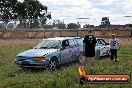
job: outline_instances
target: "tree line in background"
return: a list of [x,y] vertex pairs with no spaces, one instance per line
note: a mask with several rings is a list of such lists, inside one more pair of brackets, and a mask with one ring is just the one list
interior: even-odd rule
[[54,20],[53,23],[50,23],[44,26],[46,27],[43,28],[51,28],[56,29],[54,28],[59,29],[76,29],[81,28],[81,24],[80,26],[79,22],[75,23],[71,23],[65,24],[64,21],[56,20]]
[[[77,29],[81,28],[81,24],[79,22],[75,23],[71,23],[65,24],[64,21],[56,20],[54,20],[52,24],[50,23],[45,25],[44,28],[47,28],[45,29],[50,28],[63,29]],[[101,21],[101,24],[98,26],[96,26],[88,24],[84,24],[83,27],[84,28],[98,28],[96,27],[101,28],[108,28],[108,30],[110,26],[111,27],[109,19],[109,17],[103,17]]]
[[[71,23],[65,24],[64,21],[56,20],[53,21],[53,23],[50,23],[46,24],[47,20],[47,19],[51,19],[51,12],[48,12],[48,7],[44,5],[43,5],[37,0],[20,0],[22,1],[14,0],[0,0],[0,28],[10,28],[10,26],[14,26],[11,28],[43,28],[47,29],[49,28],[66,29],[76,29],[81,28],[81,26],[79,22],[75,23]],[[103,17],[99,26],[96,26],[88,24],[83,25],[83,28],[96,28],[94,27],[103,28],[119,28],[132,27],[132,24],[120,25],[111,25],[109,19],[109,17]]]
[[[79,22],[75,23],[71,23],[65,24],[66,23],[59,21],[61,20],[54,20],[52,24],[50,23],[51,24],[46,24],[47,19],[51,19],[51,13],[49,13],[47,12],[48,8],[47,6],[43,5],[37,0],[23,0],[23,2],[21,2],[17,0],[0,0],[0,19],[5,23],[3,24],[7,24],[7,28],[13,24],[14,25],[19,26],[19,28],[27,28],[25,27],[33,28],[37,28],[41,27],[46,28],[56,28],[54,27],[61,29],[66,29],[64,28],[71,29],[76,29],[81,28],[81,24],[80,26]],[[102,22],[100,26],[98,27],[109,27],[110,23],[108,18],[104,17],[106,18],[102,18]],[[85,28],[93,28],[96,26],[92,25],[86,24],[82,27]],[[9,22],[10,21],[15,19],[14,24]],[[19,19],[19,23],[18,21]]]
[[[103,28],[107,29],[116,28],[114,29],[123,28],[132,28],[132,24],[116,25],[114,25],[110,24],[109,17],[102,17],[101,22],[102,23],[98,26],[96,26],[88,24],[84,24],[82,27],[83,28]],[[81,25],[79,22],[75,23],[71,23],[65,24],[63,20],[62,22],[59,20],[55,20],[52,25],[47,25],[47,28],[51,28],[56,27],[60,29],[66,29],[64,28],[69,29],[76,29],[81,28]]]

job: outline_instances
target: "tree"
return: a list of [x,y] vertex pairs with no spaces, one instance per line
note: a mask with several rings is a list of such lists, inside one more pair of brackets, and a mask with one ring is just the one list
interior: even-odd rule
[[60,22],[60,24],[58,26],[59,29],[65,29],[66,28],[66,24],[65,26],[64,22]]
[[95,26],[93,25],[86,24],[82,27],[85,28],[95,28]]
[[62,22],[59,20],[54,20],[53,22],[53,26],[58,28],[61,29],[62,29],[66,28],[66,24],[65,26],[64,21]]
[[108,29],[110,25],[109,18],[110,17],[103,17],[101,21],[101,23],[100,27],[103,28],[107,28],[108,26]]
[[67,29],[76,29],[80,28],[80,25],[79,25],[75,23],[71,23],[67,24]]
[[[51,19],[51,13],[48,13],[47,11],[48,7],[44,5],[43,5],[37,0],[25,0],[22,2],[20,2],[16,0],[0,0],[0,15],[2,16],[0,16],[2,20],[6,21],[6,19],[37,19],[39,16],[44,22],[42,23],[46,23],[47,18]],[[30,20],[29,24],[30,23],[34,23],[38,21],[36,20]],[[45,13],[41,14],[41,11],[45,11]],[[8,23],[8,20],[7,21]]]
[[[30,25],[29,24],[30,28],[32,28],[40,26],[39,25],[39,24],[38,20],[34,20],[35,19],[38,19],[38,16],[41,20],[40,19],[41,25],[41,26],[45,26],[43,25],[46,24],[47,18],[51,19],[51,13],[48,13],[47,11],[48,7],[43,5],[37,0],[24,0],[24,2],[20,4],[21,6],[21,4],[24,5],[21,11],[21,9],[21,8],[18,7],[20,10],[18,10],[18,11],[20,15],[19,14],[20,17],[19,18],[23,17],[21,18],[24,19],[30,19],[29,21],[29,23]],[[46,12],[41,14],[42,11],[44,11]],[[25,14],[22,13],[26,12],[25,13]],[[32,21],[31,19],[32,19],[33,19]]]
[[0,0],[0,11],[1,19],[3,19],[3,21],[8,22],[7,18],[8,19],[14,19],[12,18],[16,17],[16,13],[15,9],[16,11],[16,6],[17,0]]

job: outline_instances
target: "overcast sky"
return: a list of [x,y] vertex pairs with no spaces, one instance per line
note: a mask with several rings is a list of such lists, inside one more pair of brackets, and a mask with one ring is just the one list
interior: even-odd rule
[[[48,6],[48,11],[51,11],[52,17],[52,19],[58,19],[63,20],[67,23],[68,22],[74,22],[74,23],[78,21],[81,22],[85,22],[90,24],[99,25],[101,24],[101,18],[104,17],[109,17],[111,24],[123,24],[132,23],[132,17],[124,17],[125,15],[130,16],[132,16],[132,0],[39,0],[42,4]],[[86,19],[80,20],[75,18],[81,18],[83,17],[88,18],[90,19]]]

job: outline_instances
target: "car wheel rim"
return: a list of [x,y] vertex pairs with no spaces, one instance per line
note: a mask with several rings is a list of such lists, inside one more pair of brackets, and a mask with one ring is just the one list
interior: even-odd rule
[[56,68],[56,61],[51,61],[49,67],[52,71],[53,70]]

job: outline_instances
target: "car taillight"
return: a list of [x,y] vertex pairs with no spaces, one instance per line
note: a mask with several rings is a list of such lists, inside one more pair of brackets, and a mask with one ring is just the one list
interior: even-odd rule
[[46,58],[42,57],[36,57],[34,58],[33,59],[33,60],[38,61],[46,60]]

